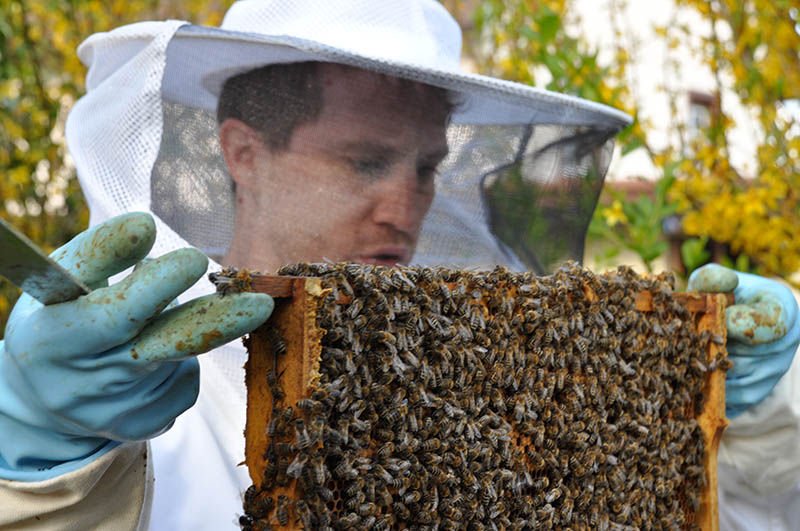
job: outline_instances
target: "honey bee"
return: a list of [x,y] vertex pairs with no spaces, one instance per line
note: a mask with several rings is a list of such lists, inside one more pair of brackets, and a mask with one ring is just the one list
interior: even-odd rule
[[277,503],[276,516],[279,525],[283,526],[287,526],[289,521],[288,508],[289,502],[289,498],[284,495],[279,495],[277,499]]
[[362,314],[357,317],[351,321],[352,325],[352,329],[348,329],[348,335],[351,339],[355,335],[353,330],[360,330],[368,325],[368,320],[366,316]]
[[346,276],[341,276],[338,280],[341,288],[344,293],[347,297],[354,297],[355,293]]
[[450,519],[457,521],[463,520],[463,513],[458,509],[450,505],[447,505],[441,509],[441,512],[444,517]]
[[295,504],[295,511],[297,514],[299,519],[302,524],[303,528],[307,530],[312,528],[312,513],[310,508],[308,504],[305,500],[298,500]]
[[278,458],[273,457],[267,460],[264,471],[264,479],[263,477],[261,488],[267,490],[274,486],[277,475],[277,466]]
[[481,498],[481,502],[484,506],[488,506],[497,498],[497,494],[495,490],[490,476],[486,476],[481,482],[481,489],[480,494]]
[[323,407],[323,405],[320,401],[309,398],[302,398],[296,403],[297,407],[307,413],[317,413],[321,411]]
[[359,491],[352,497],[346,501],[344,505],[349,509],[355,511],[366,501],[366,495],[364,491]]
[[563,492],[561,488],[557,487],[550,490],[545,496],[545,502],[549,504],[558,499],[562,496]]
[[393,515],[385,515],[381,517],[374,523],[373,528],[377,531],[383,531],[390,528],[394,524],[395,520]]
[[[403,495],[403,504],[407,505],[419,502],[421,498],[421,493],[417,490],[413,490]],[[438,470],[438,468],[434,468],[434,470]]]
[[659,477],[656,481],[655,485],[655,489],[654,491],[657,496],[662,498],[667,496],[667,487],[665,482],[663,478]]
[[279,375],[276,375],[276,372],[272,370],[268,370],[266,374],[266,381],[272,395],[273,400],[277,401],[282,400],[285,394],[282,388],[279,383]]
[[[348,498],[352,498],[365,487],[365,481],[362,477],[358,477],[348,484],[348,485],[344,491],[345,496]],[[339,471],[338,466],[334,473],[339,475]]]
[[264,494],[255,494],[255,485],[251,485],[246,492],[243,506],[247,514],[256,519],[265,518],[274,507],[274,501],[272,497]]
[[310,446],[311,442],[303,419],[295,419],[295,438],[296,444],[298,449],[302,450],[307,448]]
[[391,501],[391,495],[389,495],[390,506],[394,514],[402,521],[406,521],[410,519],[411,514],[406,505],[401,502],[397,501]]
[[358,506],[358,514],[362,516],[362,517],[367,516],[375,516],[377,510],[377,506],[371,502],[366,502],[368,503],[363,503]]
[[340,527],[346,529],[356,526],[360,522],[361,518],[355,513],[351,512],[339,518],[337,524]]
[[277,357],[285,354],[287,350],[287,346],[285,341],[277,329],[273,327],[274,328],[270,328],[269,339],[273,355]]
[[547,476],[542,476],[534,480],[532,487],[537,490],[542,490],[546,489],[549,485],[549,480]]
[[345,312],[347,316],[351,319],[355,319],[361,312],[365,305],[363,298],[356,298],[351,301]]
[[288,459],[284,458],[278,458],[276,462],[276,470],[275,483],[280,486],[285,486],[288,482],[288,469],[289,463]]
[[295,457],[293,461],[289,464],[286,470],[286,475],[290,477],[300,478],[303,469],[309,458],[308,454],[302,453],[298,453]]
[[274,412],[272,418],[269,420],[267,428],[267,435],[271,438],[279,437],[285,435],[284,425],[282,421],[281,417]]
[[311,467],[313,483],[318,486],[324,485],[326,478],[327,474],[324,463],[324,458],[320,455],[315,455],[311,460]]
[[[239,525],[243,531],[252,531],[254,527],[256,520],[251,516],[246,514],[240,516],[238,520]],[[219,286],[218,289],[219,291]]]

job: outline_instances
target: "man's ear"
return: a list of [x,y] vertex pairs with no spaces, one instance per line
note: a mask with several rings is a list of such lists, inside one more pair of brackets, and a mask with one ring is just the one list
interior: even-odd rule
[[259,171],[258,162],[259,156],[269,153],[258,132],[240,120],[228,117],[219,127],[219,138],[225,160],[230,173],[237,186],[249,187],[258,176]]

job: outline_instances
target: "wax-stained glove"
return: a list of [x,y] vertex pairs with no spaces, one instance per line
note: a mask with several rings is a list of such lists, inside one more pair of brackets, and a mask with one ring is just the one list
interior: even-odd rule
[[707,292],[734,292],[735,304],[726,308],[726,320],[728,335],[727,350],[734,367],[728,371],[726,381],[726,413],[729,418],[737,416],[749,408],[759,403],[770,393],[784,373],[789,369],[800,341],[800,320],[798,316],[798,306],[790,290],[779,282],[750,274],[736,272],[715,264],[710,264],[694,271],[689,280],[688,289]]
[[273,309],[273,300],[267,295],[249,293],[205,296],[164,311],[170,302],[206,273],[207,258],[195,249],[181,249],[148,261],[116,285],[107,287],[107,278],[135,264],[149,252],[155,240],[155,224],[148,214],[134,213],[121,216],[85,231],[52,254],[55,260],[95,290],[73,301],[45,306],[24,293],[12,310],[0,352],[0,478],[25,481],[44,480],[84,466],[122,442],[147,439],[167,430],[178,416],[195,402],[199,389],[199,367],[196,356],[250,332],[265,321]]

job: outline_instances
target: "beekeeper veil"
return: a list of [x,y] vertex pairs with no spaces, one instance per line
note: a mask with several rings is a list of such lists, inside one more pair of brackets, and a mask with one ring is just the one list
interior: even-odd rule
[[613,137],[630,119],[616,110],[584,100],[465,72],[460,67],[461,30],[447,12],[435,0],[330,0],[315,2],[241,0],[232,6],[219,29],[175,21],[139,23],[90,37],[78,51],[88,68],[87,93],[68,116],[67,139],[95,223],[130,210],[153,212],[159,229],[155,255],[190,244],[219,261],[268,270],[288,262],[326,259],[488,268],[498,264],[545,273],[565,259],[581,259],[585,234],[611,157]]

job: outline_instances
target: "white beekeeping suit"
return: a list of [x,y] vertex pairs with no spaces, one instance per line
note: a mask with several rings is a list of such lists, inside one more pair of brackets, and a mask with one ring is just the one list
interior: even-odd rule
[[[434,1],[331,0],[312,2],[243,0],[233,5],[219,29],[176,21],[139,23],[90,37],[79,49],[80,59],[88,66],[87,93],[70,113],[66,136],[90,210],[92,226],[128,211],[152,212],[158,230],[152,256],[192,245],[212,257],[210,271],[224,264],[237,224],[234,186],[218,140],[217,101],[227,79],[269,65],[317,62],[344,65],[443,89],[455,100],[446,135],[449,152],[439,166],[435,196],[423,224],[411,263],[486,269],[498,264],[545,273],[566,258],[581,259],[585,234],[611,155],[614,135],[631,121],[625,114],[596,103],[461,71],[460,63],[461,34],[456,22]],[[105,500],[124,498],[107,528],[196,529],[236,529],[244,492],[250,482],[244,462],[245,389],[243,381],[244,349],[237,341],[200,358],[200,392],[197,404],[180,417],[169,431],[149,442],[149,454],[144,443],[123,444],[82,469],[43,482],[36,492],[71,492],[63,517],[80,528],[83,515],[112,514]],[[800,449],[794,368],[765,402],[736,419],[726,433],[720,451],[721,520],[725,528],[759,529],[774,519],[776,530],[800,519],[791,503],[792,489],[800,479]],[[358,200],[359,196],[330,196],[330,209],[302,211],[287,224],[299,239],[312,234],[337,207]],[[44,507],[23,483],[2,480],[0,499],[13,499],[21,515]],[[203,279],[181,297],[186,300],[214,291]],[[263,270],[276,265],[255,260],[247,266]],[[283,255],[277,265],[308,257]],[[508,208],[521,198],[525,208]],[[310,203],[316,190],[304,190]],[[260,226],[272,227],[265,217]]]

